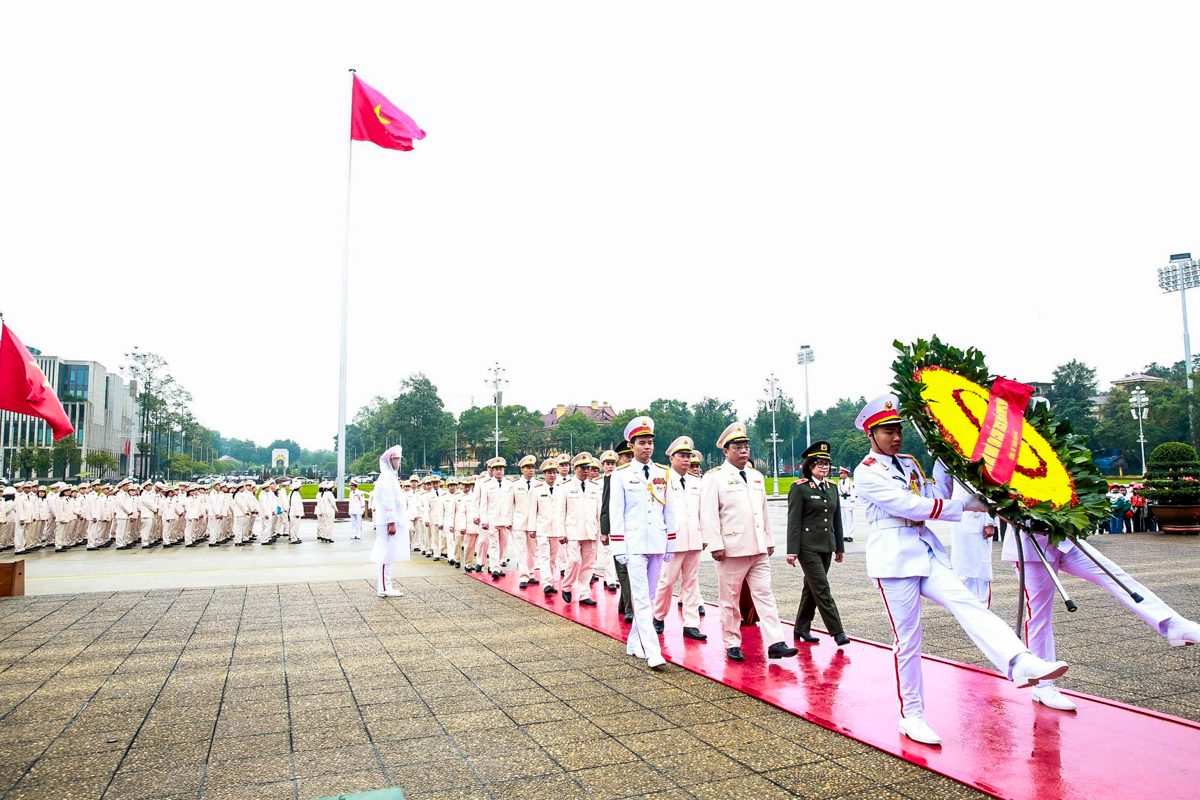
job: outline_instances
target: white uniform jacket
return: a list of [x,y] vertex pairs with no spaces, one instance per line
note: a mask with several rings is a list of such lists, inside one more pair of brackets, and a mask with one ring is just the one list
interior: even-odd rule
[[925,577],[930,574],[929,557],[930,553],[947,568],[952,568],[951,560],[938,539],[923,523],[929,520],[959,521],[963,511],[963,501],[951,498],[950,483],[941,464],[936,464],[933,481],[927,480],[915,458],[898,454],[899,469],[892,459],[873,452],[855,468],[854,478],[859,504],[871,531],[866,550],[867,570],[869,578]]
[[677,531],[674,503],[668,490],[668,468],[653,463],[643,464],[635,460],[616,468],[611,475],[609,508],[610,542],[613,555],[646,554],[661,554],[675,551]]
[[533,490],[544,483],[536,477],[527,479],[522,476],[510,481],[502,497],[502,503],[501,514],[514,531],[524,531],[533,530],[530,526],[530,504]]
[[599,524],[602,492],[602,488],[591,482],[572,478],[567,484],[555,493],[555,522],[559,537],[564,537],[571,541],[589,541],[598,542],[600,537]]
[[257,500],[260,518],[269,523],[277,513],[277,498],[274,492],[264,490],[260,492]]
[[477,514],[482,529],[484,525],[488,525],[489,529],[507,524],[505,518],[501,512],[502,482],[491,478],[481,484],[477,483],[479,494]]
[[[983,536],[983,529],[988,525],[997,526],[996,518],[985,512],[976,512],[964,511],[961,520],[954,526],[951,552],[954,573],[961,579],[993,580],[992,559],[992,540]],[[960,484],[956,484],[952,496],[965,502],[969,496],[968,491]]]
[[765,480],[762,474],[748,465],[743,469],[747,477],[743,480],[738,470],[727,459],[722,465],[706,472],[703,478],[700,516],[701,526],[711,551],[723,550],[727,558],[767,554],[774,544],[767,507]]
[[444,506],[444,498],[448,493],[443,489],[430,490],[427,494],[426,501],[427,510],[425,518],[428,523],[436,528],[440,528],[442,523]]
[[360,489],[355,489],[350,492],[348,507],[348,513],[353,516],[363,516],[365,508],[365,495]]
[[681,476],[672,469],[669,470],[670,488],[678,528],[675,548],[676,552],[703,550],[708,543],[703,533],[701,522],[702,477],[687,475]]
[[535,485],[532,489],[528,515],[527,530],[532,530],[537,536],[550,538],[558,536],[555,503],[555,495],[561,491],[562,485],[556,481],[553,486],[544,482]]
[[304,513],[303,500],[298,489],[291,492],[289,496],[288,514],[291,519],[298,521],[303,517]]

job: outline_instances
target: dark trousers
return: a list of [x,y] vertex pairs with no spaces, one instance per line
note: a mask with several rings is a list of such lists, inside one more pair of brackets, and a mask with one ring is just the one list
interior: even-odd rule
[[824,625],[831,636],[844,632],[837,607],[830,590],[827,572],[833,557],[833,553],[823,553],[801,550],[797,557],[805,577],[801,598],[795,622],[796,629],[806,631],[810,628],[815,612],[819,609]]
[[614,563],[620,587],[620,594],[618,604],[618,613],[622,615],[633,612],[633,607],[631,599],[631,594],[628,571],[627,565],[622,564],[614,558]]

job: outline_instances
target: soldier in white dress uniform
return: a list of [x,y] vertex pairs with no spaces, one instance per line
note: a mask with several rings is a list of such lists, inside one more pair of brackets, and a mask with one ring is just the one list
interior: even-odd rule
[[700,516],[702,492],[702,480],[689,474],[691,455],[695,450],[692,437],[680,436],[667,447],[669,463],[669,488],[674,500],[675,516],[678,527],[674,559],[664,566],[655,592],[654,609],[654,625],[657,632],[662,633],[671,603],[675,582],[681,582],[680,601],[683,613],[683,637],[699,641],[706,641],[708,637],[699,630],[699,613],[702,602],[699,591],[700,555],[707,546],[707,541],[702,532]]
[[[1061,571],[1092,582],[1104,589],[1166,639],[1173,648],[1200,644],[1200,625],[1180,615],[1151,591],[1130,576],[1114,563],[1098,553],[1096,555],[1120,581],[1143,597],[1139,604],[1094,562],[1069,540],[1052,546],[1046,536],[1036,534],[1036,538],[1055,573]],[[1056,589],[1050,576],[1034,550],[1027,534],[1017,531],[1010,526],[1002,548],[1002,558],[1016,565],[1018,558],[1015,536],[1022,535],[1022,553],[1026,564],[1025,601],[1028,614],[1024,628],[1024,638],[1032,653],[1051,661],[1056,657],[1053,630],[1053,606]],[[1067,711],[1075,711],[1076,705],[1056,689],[1051,679],[1039,681],[1032,694],[1033,701],[1051,708]]]
[[898,453],[904,441],[896,396],[884,395],[866,404],[855,424],[865,432],[871,444],[871,452],[855,470],[854,476],[860,507],[871,530],[866,550],[867,572],[879,589],[895,638],[893,648],[898,687],[901,733],[918,742],[939,746],[942,740],[923,718],[924,698],[921,665],[921,597],[928,597],[950,611],[978,648],[1020,688],[1028,688],[1043,679],[1051,679],[1065,673],[1068,667],[1064,662],[1048,662],[1032,654],[1007,625],[963,586],[953,573],[950,558],[936,536],[924,524],[928,520],[960,521],[963,511],[985,511],[987,506],[975,496],[965,501],[953,499],[943,465],[938,463],[933,482],[927,480],[915,458]]
[[599,521],[602,487],[590,480],[590,469],[593,462],[591,453],[581,452],[573,458],[576,475],[562,487],[555,496],[555,514],[559,545],[567,548],[566,571],[561,583],[563,601],[570,603],[577,593],[580,605],[591,606],[598,605],[591,597],[591,578],[600,539]]
[[627,640],[627,654],[646,659],[648,666],[653,668],[666,664],[653,623],[653,592],[657,586],[662,565],[673,560],[677,531],[674,516],[674,504],[669,494],[667,468],[651,462],[654,446],[654,422],[648,416],[639,416],[628,422],[624,433],[633,450],[634,460],[615,469],[610,480],[609,516],[611,546],[616,559],[627,566],[634,618]]
[[[991,603],[992,561],[992,538],[996,531],[996,520],[989,512],[964,511],[961,520],[953,526],[951,559],[954,573],[963,583],[965,587],[989,608]],[[971,495],[960,483],[953,487],[953,497],[965,503]]]
[[522,474],[508,483],[502,496],[501,513],[510,530],[510,543],[512,559],[515,563],[520,588],[524,589],[531,583],[538,585],[535,573],[536,534],[531,524],[530,505],[533,490],[542,483],[536,476],[537,461],[533,455],[527,455],[517,462]]
[[837,486],[840,499],[840,510],[842,518],[843,532],[843,542],[852,542],[854,521],[853,512],[856,496],[850,470],[844,467],[839,467],[839,478]]

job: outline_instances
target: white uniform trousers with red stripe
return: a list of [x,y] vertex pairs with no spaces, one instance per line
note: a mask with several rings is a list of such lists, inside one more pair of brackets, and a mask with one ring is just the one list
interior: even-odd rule
[[629,554],[627,564],[634,618],[627,640],[627,654],[656,663],[663,660],[659,638],[653,626],[653,606],[654,594],[657,587],[663,562],[663,554]]
[[[1143,602],[1137,603],[1090,559],[1076,548],[1064,552],[1054,547],[1045,547],[1045,554],[1054,569],[1089,581],[1103,588],[1142,619],[1160,635],[1166,635],[1168,623],[1177,614],[1151,591],[1132,578],[1113,562],[1097,554],[1107,567],[1131,589],[1143,596]],[[1026,617],[1024,635],[1026,643],[1033,654],[1047,661],[1055,661],[1055,648],[1053,631],[1053,609],[1056,593],[1052,579],[1041,562],[1026,562],[1026,580],[1025,587]],[[1043,681],[1038,685],[1050,685],[1053,681]],[[1026,540],[1025,547],[1031,546]]]
[[537,546],[537,541],[535,537],[530,537],[527,531],[521,530],[512,531],[510,536],[511,556],[515,561],[518,580],[520,582],[529,580],[536,577],[534,570],[535,553]]
[[988,610],[963,584],[950,569],[930,555],[930,575],[925,577],[876,578],[895,637],[893,647],[901,717],[925,713],[921,659],[922,626],[921,613],[921,596],[927,597],[948,610],[979,649],[1007,678],[1010,665],[1019,655],[1030,652],[1003,620]]
[[660,620],[665,620],[670,610],[675,582],[681,581],[680,599],[683,604],[683,627],[699,628],[699,607],[702,601],[700,596],[699,587],[700,550],[676,551],[672,561],[664,564],[655,594],[654,605],[654,618]]

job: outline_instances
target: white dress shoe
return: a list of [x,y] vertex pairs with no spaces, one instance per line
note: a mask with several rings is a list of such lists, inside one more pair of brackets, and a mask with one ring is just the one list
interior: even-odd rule
[[1177,616],[1171,619],[1167,632],[1168,643],[1173,647],[1180,647],[1200,644],[1200,624]]
[[899,724],[899,732],[916,742],[937,746],[941,745],[941,738],[928,724],[920,714],[901,718]]
[[667,663],[665,659],[661,657],[654,659],[647,659],[647,666],[652,669],[660,667]]
[[385,592],[385,596],[390,597],[400,597],[404,596],[402,591],[397,590],[389,590]]
[[1032,700],[1049,708],[1065,711],[1076,711],[1077,707],[1075,703],[1061,693],[1053,686],[1035,686],[1031,691]]
[[1035,685],[1041,680],[1052,680],[1060,677],[1068,671],[1069,666],[1063,661],[1047,662],[1029,653],[1020,655],[1012,668],[1012,679],[1018,688],[1027,688]]

